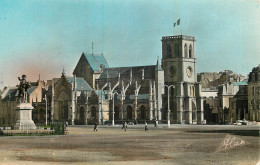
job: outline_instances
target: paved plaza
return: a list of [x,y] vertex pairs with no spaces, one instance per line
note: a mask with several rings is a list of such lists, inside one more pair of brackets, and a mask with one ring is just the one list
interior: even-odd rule
[[149,131],[144,131],[144,125],[132,126],[130,125],[126,131],[122,130],[121,126],[99,126],[97,133],[93,131],[93,126],[82,126],[68,127],[69,134],[60,136],[56,135],[52,136],[24,136],[0,137],[0,164],[80,164],[158,164],[203,164],[207,165],[212,164],[219,164],[254,165],[258,163],[259,159],[259,127],[255,126],[243,126],[227,125],[223,126],[203,125],[171,125],[171,128],[167,128],[167,125],[159,125],[159,128],[153,128],[153,125],[148,125]]

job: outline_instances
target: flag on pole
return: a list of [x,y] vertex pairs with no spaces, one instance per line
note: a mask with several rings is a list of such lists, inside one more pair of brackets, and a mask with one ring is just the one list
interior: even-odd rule
[[178,19],[177,24],[178,25],[180,25],[180,19]]

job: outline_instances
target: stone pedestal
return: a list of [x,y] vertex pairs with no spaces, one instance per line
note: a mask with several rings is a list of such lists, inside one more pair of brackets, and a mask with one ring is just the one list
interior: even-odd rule
[[34,121],[32,119],[32,112],[33,106],[32,108],[31,104],[27,103],[20,103],[16,108],[17,117],[16,126],[15,124],[15,129],[24,130],[29,130],[36,129],[36,127]]

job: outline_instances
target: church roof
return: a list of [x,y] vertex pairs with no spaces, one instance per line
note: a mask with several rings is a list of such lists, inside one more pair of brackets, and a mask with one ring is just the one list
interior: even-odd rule
[[[80,91],[83,89],[85,91],[91,91],[93,90],[90,86],[84,79],[80,77],[76,77],[76,81],[77,85],[76,87],[77,89],[75,90]],[[73,80],[74,78],[70,76],[66,76],[67,81],[71,84],[73,83]]]
[[31,87],[27,89],[28,94],[30,95],[34,90],[37,86],[31,86]]
[[147,66],[142,66],[124,67],[120,67],[108,68],[104,68],[104,69],[100,75],[101,76],[97,80],[106,79],[110,78],[108,79],[118,78],[119,73],[120,73],[120,77],[124,79],[125,78],[130,78],[131,71],[132,69],[132,78],[135,79],[141,79],[142,77],[142,70],[144,70],[144,79],[155,79],[155,75],[156,65],[151,65]]
[[8,90],[4,96],[3,96],[2,100],[5,101],[10,101],[8,100],[13,101],[15,100],[15,96],[17,91],[17,88],[8,88],[10,89],[6,89]]
[[93,71],[99,71],[100,69],[100,65],[102,65],[106,68],[110,67],[109,66],[106,60],[103,55],[87,54],[84,53],[85,56],[87,60]]
[[[149,98],[149,94],[139,94],[138,96],[138,100],[143,99],[144,99],[148,100]],[[134,100],[135,98],[135,96],[134,95],[130,95],[129,99]]]
[[239,82],[236,82],[232,83],[234,86],[247,85],[247,82],[243,81]]

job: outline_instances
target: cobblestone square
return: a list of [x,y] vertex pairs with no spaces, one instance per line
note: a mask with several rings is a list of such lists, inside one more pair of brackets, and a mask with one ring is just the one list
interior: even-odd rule
[[[227,125],[223,126],[217,125],[171,125],[171,128],[167,128],[167,125],[159,125],[159,128],[153,128],[153,125],[148,125],[149,131],[144,131],[144,125],[130,125],[126,131],[122,130],[120,125],[112,127],[110,126],[99,126],[97,133],[93,131],[93,126],[82,126],[68,127],[69,134],[62,136],[24,136],[0,137],[0,164],[78,164],[206,164],[234,164],[249,165],[256,164],[259,160],[259,127],[255,126],[243,126]],[[222,144],[222,150],[218,149]],[[243,144],[238,143],[242,140]]]

